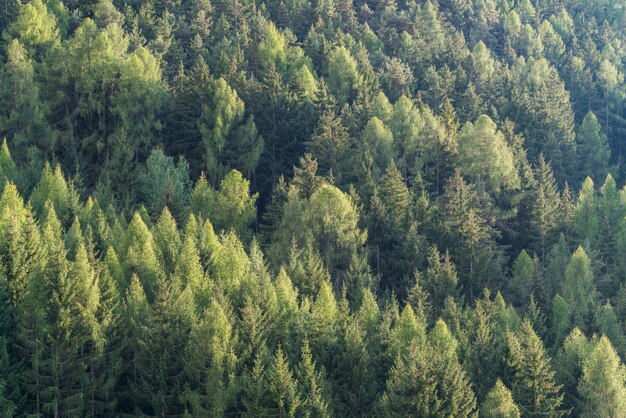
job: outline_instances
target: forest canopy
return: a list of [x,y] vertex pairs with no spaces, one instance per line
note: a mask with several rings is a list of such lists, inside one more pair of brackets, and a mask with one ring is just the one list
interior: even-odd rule
[[0,417],[366,417],[623,417],[626,410],[626,61],[626,4],[617,0],[0,0],[0,323]]

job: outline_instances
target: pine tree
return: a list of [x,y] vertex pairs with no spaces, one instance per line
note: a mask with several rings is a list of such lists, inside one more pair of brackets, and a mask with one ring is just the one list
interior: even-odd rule
[[448,252],[442,257],[436,247],[432,247],[428,260],[428,268],[423,277],[424,288],[431,298],[432,303],[438,313],[443,308],[444,302],[448,297],[456,298],[458,291],[457,287],[458,279],[455,266],[451,261]]
[[521,416],[519,408],[515,403],[510,390],[498,379],[496,383],[487,396],[480,409],[480,416],[483,418],[495,418],[499,417],[506,418],[520,418]]
[[18,180],[18,172],[17,167],[12,157],[11,153],[7,144],[6,138],[4,138],[0,151],[0,183],[4,189],[4,184],[8,181],[14,182]]
[[[617,247],[618,235],[620,224],[626,214],[626,205],[622,201],[614,179],[609,173],[600,189],[600,198],[598,204],[598,213],[600,220],[600,227],[602,239],[598,243],[598,249],[601,253],[603,257],[610,261],[611,264],[618,263],[616,259],[614,249]],[[614,293],[617,289],[618,283],[611,283],[607,293]]]
[[600,238],[600,220],[598,212],[598,203],[595,190],[594,183],[588,176],[584,181],[581,187],[578,198],[574,207],[572,223],[571,228],[574,236],[580,243],[587,241],[590,248],[596,249]]
[[578,385],[578,390],[583,402],[583,411],[581,416],[588,417],[603,417],[618,416],[626,411],[626,369],[607,337],[603,335],[584,362],[582,376]]
[[139,363],[139,354],[146,330],[150,313],[150,307],[140,281],[137,275],[134,273],[129,281],[129,286],[124,298],[122,324],[123,334],[121,355],[124,363],[124,367],[118,383],[115,389],[115,396],[119,404],[118,409],[127,412],[134,412],[137,405],[133,389],[139,385],[140,372]]
[[232,321],[229,319],[228,312],[219,301],[214,299],[203,313],[198,322],[193,325],[186,350],[185,367],[186,375],[193,383],[191,388],[186,389],[185,396],[190,407],[190,412],[196,415],[207,415],[218,416],[224,414],[233,399],[235,382],[233,380],[237,359],[235,354],[236,342]]
[[588,340],[582,332],[578,328],[574,328],[564,341],[561,349],[559,350],[555,359],[556,363],[557,379],[563,385],[564,401],[564,406],[571,409],[573,415],[581,415],[582,404],[578,394],[577,387],[582,375],[583,364],[585,360],[589,355],[597,342],[596,338]]
[[497,308],[491,297],[489,290],[485,288],[482,297],[476,300],[476,304],[469,320],[467,330],[462,330],[467,336],[467,350],[464,363],[470,376],[475,383],[475,389],[478,400],[483,399],[491,388],[491,384],[501,372],[502,366],[503,347],[498,332],[496,321]]
[[561,392],[561,387],[556,384],[549,357],[545,353],[543,343],[533,329],[529,321],[524,321],[518,337],[510,332],[507,336],[509,353],[508,358],[508,365],[512,375],[512,389],[513,397],[523,412],[524,416],[534,417],[545,416],[559,417],[565,415],[565,411],[560,409],[564,398]]
[[601,127],[596,117],[593,112],[589,111],[583,119],[577,133],[576,138],[580,163],[580,174],[584,177],[588,176],[597,183],[603,180],[606,176],[609,169],[608,164],[610,156],[610,151],[606,135],[602,132]]
[[512,276],[509,282],[508,287],[518,304],[522,306],[526,306],[530,298],[532,292],[536,286],[536,277],[535,266],[532,260],[525,250],[522,250],[515,260],[513,266]]
[[566,268],[564,280],[562,286],[563,297],[565,301],[570,308],[570,316],[571,324],[582,329],[588,329],[592,318],[592,314],[595,310],[597,293],[595,287],[593,273],[591,269],[591,261],[581,246],[579,247],[572,256]]
[[458,171],[447,182],[442,199],[442,212],[445,216],[445,229],[450,238],[450,248],[454,250],[451,254],[466,292],[473,296],[473,292],[480,289],[495,272],[499,267],[495,261],[496,252],[492,239],[497,233],[490,224],[489,211],[489,201],[482,195],[475,191],[473,187],[467,184]]
[[150,154],[146,162],[146,169],[141,174],[138,179],[139,183],[139,194],[145,204],[150,215],[156,218],[157,214],[161,214],[165,208],[169,209],[172,215],[180,221],[184,215],[188,202],[191,189],[191,184],[188,173],[189,167],[187,161],[182,156],[175,165],[173,157],[167,157],[161,149],[155,149]]
[[161,213],[152,232],[153,238],[160,263],[166,272],[172,272],[177,261],[177,258],[181,248],[181,241],[176,222],[168,208],[166,206]]
[[414,415],[419,416],[453,416],[466,417],[472,414],[476,405],[475,397],[468,385],[469,381],[456,359],[446,359],[442,357],[430,347],[423,349],[413,343],[404,355],[399,354],[390,370],[385,390],[380,403],[380,412],[382,416]]
[[[8,139],[15,156],[17,163],[26,169],[24,175],[20,182],[32,187],[36,181],[44,161],[48,158],[54,146],[54,132],[48,124],[46,119],[48,110],[41,93],[41,87],[36,79],[35,64],[29,57],[25,40],[14,39],[6,46],[7,62],[0,74],[0,79],[5,87],[0,93],[0,100],[3,110],[0,114],[0,130]],[[22,29],[28,31],[29,22]],[[15,177],[12,181],[19,181]]]
[[336,349],[337,339],[337,333],[338,309],[336,300],[331,287],[329,283],[324,282],[320,288],[314,303],[311,307],[310,319],[307,323],[307,337],[309,341],[317,363],[328,367]]
[[13,307],[17,306],[21,301],[26,290],[30,276],[40,266],[40,233],[30,209],[26,207],[14,184],[9,182],[6,185],[0,198],[0,225],[1,229],[0,240],[0,255],[7,280],[10,302]]
[[298,391],[297,382],[293,377],[293,374],[289,368],[289,364],[282,351],[281,347],[279,346],[273,359],[272,364],[268,371],[267,377],[268,393],[271,403],[268,412],[281,417],[294,417],[300,406],[301,402]]
[[102,342],[100,338],[100,330],[95,318],[99,300],[99,293],[94,272],[88,261],[84,245],[78,248],[76,260],[71,264],[66,257],[66,252],[61,234],[61,227],[52,206],[49,202],[46,207],[46,219],[43,229],[43,236],[46,247],[47,262],[42,271],[41,279],[43,290],[41,296],[49,301],[44,312],[47,327],[46,334],[48,350],[43,351],[40,373],[47,377],[42,392],[42,410],[55,416],[66,415],[82,415],[85,407],[85,398],[89,390],[89,385],[85,388],[84,384],[89,381],[88,368],[94,354],[88,348],[96,349]]
[[351,140],[348,130],[346,128],[341,116],[337,116],[334,111],[326,111],[320,115],[314,134],[310,142],[307,143],[307,151],[311,153],[319,165],[320,170],[323,175],[329,175],[331,174],[340,181],[343,171]]
[[256,220],[256,208],[255,203],[258,197],[258,193],[250,194],[250,182],[242,176],[240,172],[233,170],[221,180],[219,190],[215,190],[210,187],[203,175],[198,181],[191,197],[191,208],[195,215],[209,219],[218,232],[227,232],[234,228],[241,238],[247,241],[251,238],[250,228]]
[[555,346],[558,346],[565,337],[571,328],[570,308],[565,300],[557,293],[552,300],[551,305],[551,329],[554,340]]
[[153,236],[138,212],[136,212],[126,231],[124,242],[124,246],[122,249],[124,256],[124,267],[125,275],[130,276],[137,274],[141,281],[144,289],[149,300],[153,300],[156,295],[159,283],[163,280],[164,273],[158,259]]
[[151,306],[149,315],[140,339],[137,355],[137,382],[132,387],[133,398],[138,408],[148,414],[159,415],[181,414],[184,410],[181,404],[181,396],[184,390],[182,377],[184,372],[183,354],[188,343],[190,333],[195,321],[195,308],[189,286],[180,291],[177,283],[162,283],[159,287],[154,302]]
[[540,255],[542,260],[545,260],[547,250],[554,244],[561,223],[560,198],[552,170],[549,163],[546,162],[543,155],[540,155],[535,173],[537,181],[537,189],[533,194],[534,200],[531,212],[531,224],[533,228],[532,234],[535,241],[534,247]]
[[48,163],[44,168],[39,181],[31,193],[29,203],[33,209],[39,216],[43,216],[46,203],[50,200],[56,212],[60,214],[60,219],[63,225],[69,225],[75,214],[71,212],[71,206],[69,189],[61,170],[60,165],[56,165],[54,172]]
[[331,409],[331,404],[329,401],[327,391],[329,387],[322,373],[316,370],[316,366],[312,358],[312,354],[307,340],[303,341],[301,352],[300,362],[296,371],[300,396],[302,400],[300,408],[302,415],[306,418],[316,417],[325,418],[332,416]]
[[477,184],[484,185],[487,189],[496,193],[502,190],[513,190],[519,188],[520,180],[514,166],[513,155],[501,132],[497,130],[495,123],[487,115],[482,115],[474,123],[466,122],[458,138],[459,146],[460,170],[464,177]]
[[110,413],[116,410],[117,402],[115,395],[115,388],[124,369],[123,358],[123,310],[122,299],[118,286],[118,280],[111,274],[111,270],[104,268],[99,273],[98,280],[99,302],[96,312],[96,320],[98,324],[101,341],[89,370],[91,377],[90,398],[87,402],[87,409],[92,416]]
[[342,46],[340,46],[333,50],[328,58],[328,85],[330,92],[334,94],[337,99],[339,105],[351,102],[354,97],[354,93],[363,81],[362,76],[359,72],[356,62],[349,50]]
[[365,344],[363,330],[358,322],[348,323],[343,332],[343,337],[340,341],[333,369],[332,380],[337,391],[335,395],[335,412],[339,414],[349,414],[353,413],[357,415],[367,414],[370,410],[377,388],[377,383],[372,364],[372,360]]

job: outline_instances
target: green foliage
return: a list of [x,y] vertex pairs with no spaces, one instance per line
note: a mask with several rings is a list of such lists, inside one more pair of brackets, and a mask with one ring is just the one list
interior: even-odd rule
[[507,336],[509,354],[508,359],[508,366],[512,373],[512,389],[513,397],[519,405],[525,416],[549,416],[560,417],[566,412],[560,409],[563,399],[561,387],[557,385],[554,378],[555,374],[551,367],[550,361],[545,352],[542,342],[528,321],[523,321],[519,335],[509,334]]
[[623,405],[626,304],[626,196],[623,157],[626,151],[624,15],[615,2],[475,0],[412,1],[292,0],[279,1],[0,0],[0,133],[5,139],[0,149],[0,416],[297,416],[622,416]]
[[161,213],[163,209],[168,208],[177,219],[181,220],[188,202],[191,186],[188,175],[188,165],[183,157],[175,164],[172,158],[165,155],[162,150],[156,149],[150,155],[146,163],[146,170],[139,178],[141,196],[151,214]]
[[328,84],[330,92],[334,94],[340,106],[347,102],[351,101],[354,97],[355,92],[363,81],[361,75],[358,70],[357,63],[348,49],[343,46],[339,46],[330,53],[328,60]]
[[582,378],[579,382],[578,390],[585,404],[582,416],[588,416],[605,417],[618,415],[622,413],[626,407],[626,371],[622,362],[608,339],[604,335],[585,360],[583,366]]
[[513,263],[512,275],[508,286],[513,297],[520,305],[525,306],[529,300],[532,292],[536,285],[536,277],[535,266],[532,260],[526,251],[522,250]]
[[234,230],[242,237],[246,239],[250,238],[250,228],[256,220],[256,208],[255,203],[259,194],[250,195],[250,183],[237,170],[233,170],[221,180],[219,190],[211,189],[204,176],[200,177],[191,195],[190,209],[196,216],[200,216],[210,220],[218,232]]
[[514,401],[510,390],[498,379],[492,390],[488,394],[480,409],[480,416],[486,418],[504,417],[511,418],[520,418],[521,416],[519,408]]
[[495,124],[487,115],[482,115],[474,123],[468,122],[463,128],[459,137],[459,155],[463,175],[469,179],[479,184],[484,184],[496,193],[502,189],[511,190],[519,187],[519,179],[513,164],[513,156],[502,135],[497,129]]
[[572,256],[565,272],[565,276],[562,287],[563,299],[570,308],[570,320],[572,325],[585,329],[589,328],[592,313],[594,312],[596,303],[596,293],[594,285],[594,279],[590,260],[582,247],[579,247]]
[[22,43],[30,50],[32,54],[45,49],[59,42],[59,32],[57,26],[57,20],[54,14],[50,13],[45,3],[41,0],[32,0],[20,8],[19,14],[8,30],[8,36],[17,39]]
[[610,151],[606,136],[602,133],[600,124],[593,112],[588,112],[585,116],[577,133],[576,138],[581,166],[580,170],[581,176],[588,176],[598,182],[605,178],[608,171],[608,164],[610,156]]

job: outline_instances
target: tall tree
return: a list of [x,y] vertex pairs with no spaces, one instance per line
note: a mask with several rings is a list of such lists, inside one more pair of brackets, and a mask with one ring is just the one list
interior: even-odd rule
[[480,409],[480,416],[484,418],[494,418],[498,417],[515,418],[520,418],[521,416],[519,408],[515,403],[510,390],[498,379],[492,389],[488,394]]
[[563,401],[563,395],[560,388],[555,381],[555,373],[551,367],[550,360],[545,352],[543,344],[540,338],[533,329],[530,321],[525,321],[522,325],[518,336],[511,333],[507,335],[509,353],[508,362],[512,375],[512,390],[513,396],[523,412],[523,416],[535,417],[544,416],[559,417],[565,415],[566,411],[560,409]]
[[609,167],[610,151],[606,135],[603,133],[600,125],[594,113],[590,111],[585,115],[577,132],[576,139],[580,162],[580,174],[583,178],[588,176],[596,182],[600,182],[606,177]]
[[569,263],[566,268],[564,280],[562,286],[563,297],[565,301],[570,308],[570,318],[572,325],[580,327],[582,329],[588,329],[591,325],[592,315],[595,310],[597,293],[595,287],[593,273],[591,269],[591,261],[582,247],[579,247],[572,255]]

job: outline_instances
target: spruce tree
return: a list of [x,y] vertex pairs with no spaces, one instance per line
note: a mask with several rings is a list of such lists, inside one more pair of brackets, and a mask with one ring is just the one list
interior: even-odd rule
[[562,410],[563,395],[560,386],[555,383],[555,374],[551,366],[551,362],[544,349],[543,343],[532,327],[530,321],[523,321],[519,335],[515,335],[511,333],[507,334],[508,348],[508,365],[512,378],[512,389],[513,397],[519,406],[524,416],[533,417],[545,416],[558,417],[565,415],[566,411]]
[[535,170],[535,176],[537,180],[537,187],[533,194],[534,201],[531,211],[531,223],[533,230],[534,248],[540,255],[542,260],[545,260],[549,248],[553,245],[557,238],[559,228],[561,224],[560,198],[552,170],[549,163],[545,161],[544,155],[540,155],[537,166]]
[[588,329],[592,320],[592,315],[595,310],[597,294],[594,282],[593,273],[591,269],[591,261],[582,247],[579,247],[572,255],[565,271],[565,275],[562,287],[563,297],[565,301],[570,308],[570,320],[572,325],[580,327],[582,329]]
[[480,416],[483,418],[496,418],[500,417],[505,418],[520,418],[521,416],[519,408],[515,403],[510,390],[498,379],[495,385],[487,395],[480,409]]
[[302,415],[306,418],[316,417],[325,418],[332,416],[331,409],[331,405],[327,392],[329,388],[328,383],[321,372],[316,370],[316,365],[313,360],[311,351],[307,340],[304,340],[302,345],[300,361],[296,371],[296,375],[298,380],[299,393],[302,401],[300,408]]
[[186,388],[184,397],[189,405],[190,412],[196,415],[209,415],[216,416],[223,415],[233,401],[235,385],[234,375],[237,359],[235,354],[236,342],[232,321],[228,316],[229,310],[224,308],[218,300],[214,299],[203,313],[198,322],[193,324],[189,338],[189,342],[185,352],[185,375],[192,384],[190,388]]

